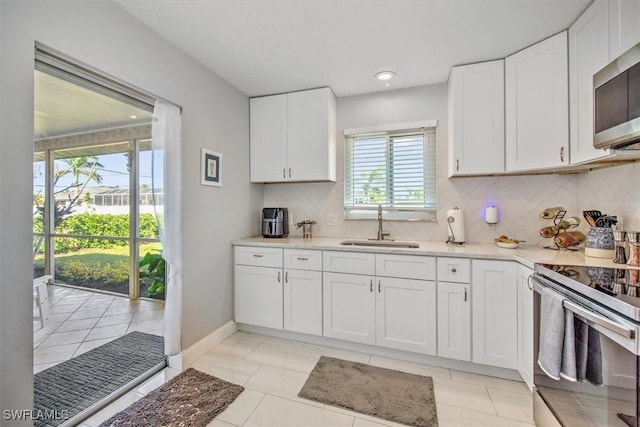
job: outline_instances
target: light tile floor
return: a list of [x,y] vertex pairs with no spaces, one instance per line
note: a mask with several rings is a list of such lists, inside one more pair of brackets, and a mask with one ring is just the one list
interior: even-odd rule
[[[433,377],[434,381],[439,427],[465,426],[522,427],[533,425],[531,393],[523,383],[441,368],[427,366],[373,355],[342,350],[306,343],[241,332],[237,332],[228,339],[212,349],[194,363],[192,367],[218,377],[244,386],[245,390],[228,408],[210,423],[209,427],[259,427],[268,426],[275,427],[338,426],[364,427],[401,426],[399,424],[330,406],[298,398],[297,394],[320,355],[335,357],[366,363],[377,366]],[[178,371],[168,368],[137,389],[132,391],[86,421],[83,427],[94,427],[177,374]]]
[[[33,319],[34,343],[34,374],[55,365],[133,331],[139,331],[159,335],[163,334],[164,301],[150,300],[131,300],[125,297],[54,285],[47,285],[50,308],[50,321],[42,328],[39,320]],[[37,310],[34,306],[34,316],[37,316]]]

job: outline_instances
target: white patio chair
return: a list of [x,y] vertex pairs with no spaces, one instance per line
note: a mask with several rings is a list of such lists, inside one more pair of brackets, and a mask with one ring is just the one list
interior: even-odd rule
[[38,308],[41,327],[44,327],[49,320],[50,311],[49,306],[49,301],[48,297],[47,284],[52,280],[53,276],[51,275],[46,275],[33,279],[34,301]]

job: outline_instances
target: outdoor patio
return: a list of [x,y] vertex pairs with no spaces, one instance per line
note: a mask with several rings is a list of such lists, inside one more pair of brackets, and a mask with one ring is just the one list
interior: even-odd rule
[[[159,335],[163,334],[164,301],[150,300],[131,300],[126,297],[55,285],[47,285],[50,308],[50,320],[42,329],[39,319],[34,318],[33,324],[34,342],[34,374],[133,331],[139,331]],[[37,316],[37,309],[34,304],[34,316]]]

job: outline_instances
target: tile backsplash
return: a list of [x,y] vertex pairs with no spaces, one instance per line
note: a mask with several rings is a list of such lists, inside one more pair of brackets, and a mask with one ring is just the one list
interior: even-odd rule
[[617,216],[622,219],[623,229],[628,230],[640,231],[640,162],[597,170],[580,175],[578,189],[578,203],[581,210],[596,209],[608,214]]
[[[467,242],[491,242],[495,237],[504,234],[538,245],[545,245],[551,242],[538,236],[538,230],[549,223],[538,218],[538,213],[547,207],[560,205],[565,207],[571,215],[577,215],[578,175],[541,175],[536,176],[459,178],[438,180],[437,189],[438,202],[437,221],[431,222],[384,221],[384,229],[391,232],[392,238],[404,240],[445,241],[447,237],[446,211],[455,207],[464,210]],[[343,215],[343,182],[326,183],[270,184],[264,187],[265,206],[283,206],[288,208],[293,223],[307,218],[317,220],[314,231],[315,236],[364,238],[375,237],[377,230],[377,222],[372,220],[344,220]],[[499,223],[492,229],[484,220],[484,209],[492,204],[499,208]],[[328,225],[327,215],[335,215],[337,225]],[[294,226],[290,231],[292,235],[302,235]]]

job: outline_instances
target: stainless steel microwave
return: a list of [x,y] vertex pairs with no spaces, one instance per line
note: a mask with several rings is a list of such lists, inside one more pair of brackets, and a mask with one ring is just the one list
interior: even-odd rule
[[640,42],[594,75],[594,148],[633,149],[640,149]]

